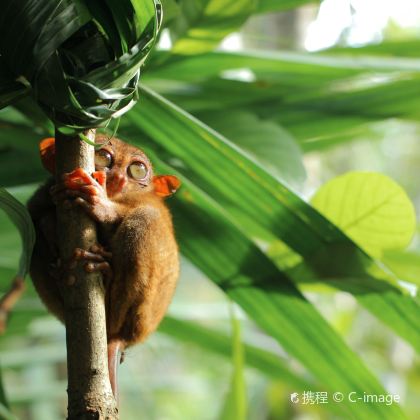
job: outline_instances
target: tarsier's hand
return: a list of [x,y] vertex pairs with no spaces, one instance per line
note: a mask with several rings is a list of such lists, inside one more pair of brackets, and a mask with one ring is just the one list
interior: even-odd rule
[[64,201],[66,205],[76,205],[82,208],[94,220],[101,223],[115,223],[119,218],[116,206],[107,196],[106,189],[106,174],[102,171],[94,172],[91,177],[85,170],[79,168],[69,173],[63,175],[62,182],[51,188],[51,192],[54,203]]

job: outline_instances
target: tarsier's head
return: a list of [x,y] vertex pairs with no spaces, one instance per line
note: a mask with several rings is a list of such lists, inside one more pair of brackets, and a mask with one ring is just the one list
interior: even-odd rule
[[[95,151],[95,170],[104,172],[106,177],[106,188],[108,197],[112,198],[121,193],[142,192],[153,192],[162,197],[166,197],[171,195],[176,192],[180,185],[180,181],[176,176],[168,175],[155,176],[150,161],[143,151],[116,138],[109,138],[99,135],[96,138],[96,142],[104,145]],[[52,173],[55,171],[55,142],[53,138],[49,138],[41,141],[40,146],[41,157],[44,167]]]

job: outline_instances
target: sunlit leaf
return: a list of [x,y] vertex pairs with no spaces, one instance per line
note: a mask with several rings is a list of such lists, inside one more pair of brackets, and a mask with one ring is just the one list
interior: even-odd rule
[[384,250],[391,249],[403,249],[409,244],[414,234],[416,226],[416,219],[413,204],[403,189],[394,181],[383,174],[364,172],[351,172],[333,179],[320,188],[311,201],[316,208],[370,254],[376,257],[380,258]]

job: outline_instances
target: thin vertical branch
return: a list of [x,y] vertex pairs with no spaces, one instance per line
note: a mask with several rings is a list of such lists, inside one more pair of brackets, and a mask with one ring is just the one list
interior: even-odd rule
[[[86,273],[83,269],[82,264],[79,264],[71,281],[62,281],[60,286],[65,308],[65,315],[67,346],[68,380],[68,416],[69,420],[78,419],[118,419],[118,411],[113,397],[108,375],[107,348],[104,291],[101,275],[97,273]],[[57,221],[60,256],[62,261],[68,261],[72,256],[75,248],[90,249],[96,242],[96,225],[85,213],[78,209],[68,209],[59,204],[57,208]],[[56,130],[56,172],[58,177],[77,168],[83,168],[89,173],[94,172],[94,148],[77,137],[66,137]],[[95,130],[91,130],[85,133],[90,140],[94,141],[95,135]]]

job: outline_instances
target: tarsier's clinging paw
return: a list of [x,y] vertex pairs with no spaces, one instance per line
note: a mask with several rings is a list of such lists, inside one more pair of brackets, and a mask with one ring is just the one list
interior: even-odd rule
[[119,217],[115,204],[108,199],[106,188],[106,174],[102,171],[97,171],[90,175],[84,170],[79,168],[70,173],[64,174],[61,181],[51,188],[50,192],[55,203],[64,202],[69,207],[75,205],[82,208],[93,220],[103,223],[114,223]]

